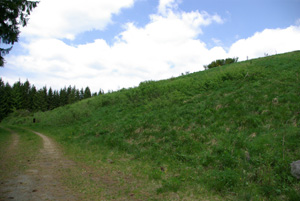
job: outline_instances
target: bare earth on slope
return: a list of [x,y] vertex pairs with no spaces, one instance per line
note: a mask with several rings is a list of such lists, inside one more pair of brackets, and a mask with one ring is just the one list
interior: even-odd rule
[[[64,158],[57,147],[52,140],[45,136],[39,133],[35,132],[38,135],[43,139],[43,147],[38,155],[36,159],[29,164],[29,168],[24,172],[20,173],[17,173],[13,176],[14,177],[0,183],[0,200],[14,200],[23,201],[48,200],[78,200],[79,198],[72,192],[64,186],[59,182],[59,170],[64,169],[70,168],[75,165],[73,162]],[[19,138],[17,134],[13,133],[13,142],[8,149],[8,153],[14,151],[12,150],[17,148],[19,142]]]

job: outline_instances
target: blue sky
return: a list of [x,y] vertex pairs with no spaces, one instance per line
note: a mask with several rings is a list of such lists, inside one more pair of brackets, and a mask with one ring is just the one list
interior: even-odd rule
[[137,86],[141,81],[166,79],[187,72],[193,72],[203,70],[203,65],[210,63],[212,60],[230,57],[238,57],[242,60],[264,56],[264,52],[271,55],[300,49],[300,0],[213,0],[207,1],[193,0],[87,0],[83,2],[78,0],[42,0],[38,6],[31,15],[28,26],[21,29],[20,41],[6,58],[6,67],[0,69],[2,79],[12,84],[20,78],[22,82],[27,79],[38,88],[45,86],[57,89],[74,84],[78,88],[90,86],[93,91],[97,91],[101,88],[106,91]]
[[[229,46],[239,38],[246,38],[252,36],[255,32],[263,30],[267,28],[271,29],[282,28],[295,24],[296,20],[300,18],[299,10],[300,8],[300,0],[249,0],[212,0],[208,1],[204,0],[183,0],[179,5],[178,9],[188,12],[197,10],[201,11],[203,10],[212,14],[216,13],[223,17],[226,21],[226,23],[219,25],[213,25],[204,28],[205,34],[198,37],[208,44],[213,42],[211,38],[217,38],[223,42],[223,44]],[[156,13],[159,2],[158,0],[138,0],[132,8],[124,9],[120,15],[114,15],[113,18],[114,23],[108,26],[105,31],[101,31],[97,30],[86,32],[79,34],[73,44],[83,44],[94,40],[100,37],[106,40],[107,42],[112,43],[115,36],[122,31],[122,25],[128,22],[135,22],[137,26],[142,27],[149,23],[149,15]],[[72,42],[67,40],[65,42],[70,44]]]

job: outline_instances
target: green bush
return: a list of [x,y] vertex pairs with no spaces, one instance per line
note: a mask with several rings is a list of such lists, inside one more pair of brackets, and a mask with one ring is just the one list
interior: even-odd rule
[[216,60],[212,62],[208,65],[204,66],[205,69],[209,69],[221,66],[230,64],[235,63],[238,61],[238,58],[229,58],[225,59],[226,60],[222,59]]

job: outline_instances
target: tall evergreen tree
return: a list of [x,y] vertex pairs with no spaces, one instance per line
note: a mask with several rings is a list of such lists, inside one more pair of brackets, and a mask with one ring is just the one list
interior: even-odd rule
[[67,89],[67,104],[70,104],[72,102],[68,99],[70,99],[70,94],[71,96],[72,88],[70,84],[69,87]]
[[33,85],[30,90],[29,94],[30,98],[30,103],[29,110],[32,111],[37,111],[39,107],[38,107],[37,92],[36,87]]
[[76,101],[80,101],[81,97],[80,99],[80,92],[77,88],[75,92],[75,97]]
[[4,82],[3,83],[2,78],[0,78],[0,122],[7,114],[7,95]]
[[79,93],[80,100],[84,99],[84,91],[82,87]]
[[12,93],[12,88],[9,84],[9,83],[4,84],[4,83],[0,77],[0,121],[10,113],[13,111]]
[[86,87],[84,93],[84,99],[92,97],[91,96],[91,92],[89,87]]
[[20,81],[20,80],[14,84],[12,88],[13,108],[17,110],[24,109],[22,108],[23,102],[22,104],[23,100],[22,85]]
[[61,89],[59,94],[60,98],[60,106],[63,106],[67,104],[68,103],[68,99],[67,90],[65,86],[63,89]]
[[47,111],[48,109],[47,94],[47,88],[45,87],[43,87],[43,89],[38,90],[37,95],[37,102],[38,110],[43,111]]
[[68,104],[72,104],[76,102],[77,101],[76,98],[76,90],[75,86],[71,89],[71,93],[69,95],[68,100]]
[[60,106],[60,98],[59,93],[56,89],[53,94],[53,103],[52,103],[54,108],[56,108]]
[[51,110],[55,108],[54,103],[54,97],[53,92],[51,86],[48,91],[47,97],[48,109],[49,110]]
[[27,79],[26,81],[22,86],[21,88],[22,92],[22,99],[23,97],[22,105],[22,109],[26,109],[29,110],[30,108],[30,95],[29,97],[31,88],[29,81]]

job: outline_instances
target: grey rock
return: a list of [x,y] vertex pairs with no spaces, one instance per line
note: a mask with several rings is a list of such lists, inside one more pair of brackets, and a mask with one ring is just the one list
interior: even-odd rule
[[295,161],[291,163],[291,174],[298,179],[300,179],[300,160],[296,161]]

